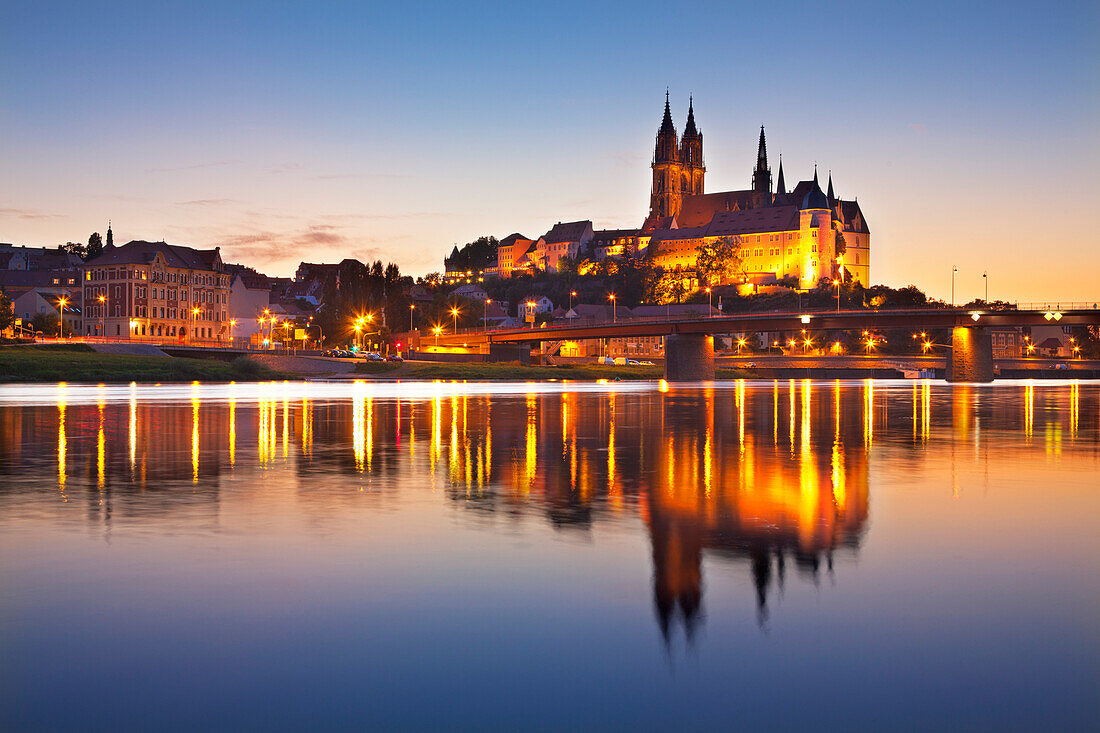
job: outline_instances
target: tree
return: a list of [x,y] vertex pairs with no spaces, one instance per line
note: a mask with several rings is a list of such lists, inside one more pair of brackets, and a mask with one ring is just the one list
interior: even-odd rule
[[721,237],[709,242],[705,241],[698,248],[697,262],[696,266],[700,281],[710,286],[721,285],[731,282],[742,269],[742,255],[740,245],[730,237]]
[[14,322],[14,306],[11,300],[0,290],[0,331],[4,331],[12,326]]
[[42,312],[34,315],[31,322],[31,326],[36,333],[41,332],[45,335],[55,335],[59,333],[59,319],[57,314],[52,312]]
[[688,290],[684,283],[684,273],[670,270],[664,272],[655,280],[647,298],[651,302],[662,305],[682,302]]
[[58,250],[65,253],[74,254],[82,259],[87,259],[87,246],[81,243],[75,242],[68,242],[63,245],[58,245]]
[[88,244],[85,253],[85,260],[91,260],[103,252],[103,241],[101,235],[97,232],[93,232],[89,237]]

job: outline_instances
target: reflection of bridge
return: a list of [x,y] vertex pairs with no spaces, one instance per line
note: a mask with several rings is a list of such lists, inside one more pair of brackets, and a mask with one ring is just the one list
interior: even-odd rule
[[977,311],[954,308],[937,309],[804,312],[798,313],[756,313],[730,316],[645,320],[629,320],[618,322],[470,332],[439,337],[438,345],[488,345],[490,354],[510,358],[516,354],[515,346],[525,347],[541,341],[599,339],[618,337],[665,336],[666,378],[679,381],[709,380],[714,378],[713,336],[717,334],[766,332],[882,330],[901,329],[915,330],[952,329],[951,352],[947,362],[948,381],[989,382],[994,376],[990,328],[1051,325],[1100,325],[1100,309],[1092,308],[1066,311],[1020,310]]

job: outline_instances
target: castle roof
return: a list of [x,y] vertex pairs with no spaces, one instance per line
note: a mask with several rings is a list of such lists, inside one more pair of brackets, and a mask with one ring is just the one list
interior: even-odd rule
[[680,212],[676,216],[677,225],[684,227],[707,225],[717,212],[723,212],[750,209],[759,204],[759,194],[751,190],[742,190],[690,195],[683,196]]
[[801,210],[816,209],[831,209],[828,197],[821,189],[819,185],[816,169],[814,177],[809,188],[802,199]]
[[790,231],[799,229],[799,216],[797,207],[790,205],[784,205],[738,211],[716,213],[706,229],[706,237],[733,236],[765,232]]
[[582,221],[568,222],[564,223],[560,222],[553,227],[543,237],[544,241],[549,244],[554,243],[581,241],[587,231],[591,230],[592,224],[591,220],[584,220]]

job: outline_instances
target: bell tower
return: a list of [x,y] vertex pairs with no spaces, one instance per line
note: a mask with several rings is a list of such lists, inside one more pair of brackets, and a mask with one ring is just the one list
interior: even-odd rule
[[703,140],[701,132],[697,130],[693,110],[693,101],[689,96],[689,107],[686,126],[681,142],[681,159],[684,169],[682,180],[682,195],[694,195],[703,193],[703,182],[705,171],[702,148]]
[[657,219],[676,215],[679,211],[681,202],[683,166],[681,160],[677,133],[671,117],[668,92],[666,89],[666,100],[663,119],[656,136],[655,150],[651,166],[653,174],[651,192],[650,219]]

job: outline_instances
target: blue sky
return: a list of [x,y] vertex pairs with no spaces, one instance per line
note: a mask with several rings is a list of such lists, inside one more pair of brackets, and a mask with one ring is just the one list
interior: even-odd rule
[[708,191],[748,187],[759,124],[766,124],[773,168],[781,151],[789,181],[832,169],[838,195],[858,197],[872,229],[873,279],[895,285],[913,284],[946,297],[952,264],[958,265],[961,296],[980,295],[982,270],[990,271],[991,297],[1099,299],[1100,236],[1090,222],[1099,157],[1100,13],[1097,3],[691,3],[416,4],[312,3],[6,3],[0,13],[0,241],[46,246],[83,238],[114,220],[117,239],[156,238],[197,246],[221,245],[227,259],[244,261],[272,274],[289,274],[300,259],[383,258],[416,275],[439,269],[449,247],[484,234],[540,234],[559,220],[590,218],[599,226],[638,226],[647,211],[650,154],[667,84],[679,128],[691,93],[704,136]]

